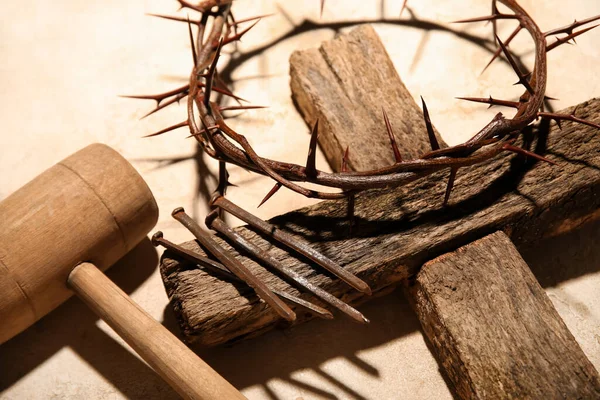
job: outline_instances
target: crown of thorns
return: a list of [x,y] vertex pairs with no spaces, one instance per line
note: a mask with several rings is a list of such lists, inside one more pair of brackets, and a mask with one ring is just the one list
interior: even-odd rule
[[[207,225],[239,242],[243,239],[236,237],[220,223],[214,223],[221,209],[232,213],[258,229],[264,222],[234,205],[223,197],[229,184],[226,167],[228,163],[268,176],[276,182],[261,202],[261,206],[283,186],[307,197],[322,199],[348,199],[349,218],[353,216],[355,193],[369,189],[397,187],[447,168],[450,173],[443,204],[448,202],[459,168],[485,162],[503,152],[514,152],[546,162],[554,162],[515,144],[526,128],[540,118],[554,120],[558,125],[565,120],[600,128],[597,124],[576,117],[574,110],[570,115],[544,112],[544,106],[547,78],[547,53],[597,26],[584,26],[600,19],[597,15],[544,33],[527,12],[514,0],[492,0],[492,13],[487,16],[455,21],[459,23],[488,21],[492,23],[495,40],[498,46],[486,68],[502,53],[516,74],[519,82],[526,89],[517,101],[466,97],[460,99],[517,109],[513,118],[507,118],[500,112],[493,119],[464,143],[442,149],[436,139],[425,101],[421,102],[431,150],[415,159],[404,159],[398,147],[386,111],[382,110],[382,129],[386,129],[395,159],[394,165],[372,170],[356,172],[347,171],[348,147],[343,155],[341,173],[332,173],[318,170],[315,159],[318,133],[318,120],[313,127],[305,166],[265,158],[258,155],[244,135],[237,132],[227,124],[223,115],[224,111],[257,108],[261,107],[241,104],[244,100],[234,94],[219,77],[217,65],[223,47],[239,41],[262,17],[237,20],[233,17],[233,0],[205,0],[193,5],[185,0],[178,0],[181,7],[200,13],[196,19],[165,16],[160,17],[187,23],[192,50],[193,65],[188,84],[161,94],[129,97],[154,100],[158,103],[149,115],[187,97],[187,116],[186,120],[147,136],[160,135],[178,128],[188,127],[191,136],[197,140],[206,154],[219,161],[219,183],[210,204],[214,211],[207,219]],[[531,73],[521,69],[507,47],[522,30],[527,31],[535,44],[535,61]],[[327,258],[305,248],[309,258],[333,272],[356,289],[368,293],[370,289],[364,282],[330,262]],[[496,34],[496,25],[499,20],[514,20],[519,24],[504,42]],[[210,99],[214,92],[239,101],[237,106],[223,106]],[[310,189],[302,185],[303,181],[338,191],[326,191]],[[290,247],[302,247],[294,238],[288,238]],[[510,12],[500,12],[496,3],[504,4]],[[240,25],[251,21],[255,23],[242,30],[238,29]],[[191,26],[197,25],[196,40]],[[556,37],[555,41],[548,43],[548,37]],[[321,12],[325,3],[321,0]],[[269,234],[269,228],[262,227]]]

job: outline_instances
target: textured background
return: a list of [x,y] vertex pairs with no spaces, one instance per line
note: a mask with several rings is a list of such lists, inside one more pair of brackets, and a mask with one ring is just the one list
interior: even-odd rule
[[[156,196],[162,214],[157,227],[176,243],[191,237],[170,218],[170,210],[179,205],[203,218],[205,185],[212,191],[214,163],[195,156],[196,146],[183,129],[150,140],[139,137],[185,119],[185,108],[176,106],[139,122],[139,118],[152,108],[152,102],[118,98],[119,94],[157,93],[182,85],[192,66],[186,25],[150,18],[145,13],[175,13],[176,1],[141,0],[96,2],[31,0],[29,2],[0,2],[0,111],[2,147],[0,159],[0,200],[51,165],[88,144],[102,141],[122,153],[143,175]],[[204,358],[251,399],[341,399],[452,398],[423,338],[417,321],[400,293],[396,292],[360,308],[373,322],[366,328],[343,320],[317,321],[291,330],[273,332],[249,342],[202,352]],[[177,398],[173,391],[142,363],[118,337],[77,299],[72,299],[24,333],[0,346],[0,398],[13,399],[65,398],[108,399],[137,398],[152,399]],[[479,77],[490,53],[446,30],[426,31],[416,26],[376,24],[377,29],[404,82],[415,98],[425,96],[433,122],[450,145],[466,140],[498,110],[456,101],[454,96],[513,98],[523,91],[512,85],[516,77],[506,64],[496,63]],[[230,123],[249,137],[260,155],[303,163],[308,145],[308,130],[289,98],[288,57],[294,49],[313,47],[335,34],[330,28],[304,32],[282,41],[235,68],[236,93],[270,109],[247,112]],[[600,369],[600,253],[594,249],[600,228],[597,224],[522,252],[591,361]],[[577,46],[564,46],[550,53],[548,95],[561,99],[554,103],[557,110],[599,95],[600,28],[579,38]],[[177,331],[157,269],[158,256],[147,241],[110,270],[108,275],[167,328]],[[272,12],[279,14],[263,20],[244,40],[243,51],[254,49],[284,34],[306,18],[318,19],[319,0],[284,2],[237,0],[237,18]],[[462,0],[450,2],[408,1],[417,18],[489,37],[492,28],[482,23],[465,26],[449,25],[449,20],[489,14],[489,1]],[[528,0],[520,2],[545,30],[600,13],[600,3],[595,0],[576,0],[569,2]],[[398,16],[401,1],[327,0],[322,22]],[[270,181],[231,167],[231,181],[240,186],[229,191],[232,199],[251,210],[271,187]],[[256,214],[267,217],[311,203],[302,197],[283,190]],[[530,64],[532,44],[525,33],[512,46]],[[513,28],[502,24],[501,37],[506,37]],[[318,156],[319,167],[326,168],[323,156]]]

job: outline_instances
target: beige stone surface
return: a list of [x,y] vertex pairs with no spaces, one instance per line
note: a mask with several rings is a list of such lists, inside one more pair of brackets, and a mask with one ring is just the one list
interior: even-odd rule
[[[157,227],[176,243],[191,237],[170,218],[170,210],[180,205],[202,217],[205,211],[199,181],[214,185],[206,169],[194,161],[196,146],[183,129],[149,140],[140,137],[186,118],[184,108],[176,106],[139,122],[139,118],[152,108],[152,102],[118,98],[119,94],[156,93],[182,85],[192,63],[185,25],[149,18],[145,13],[175,13],[176,1],[145,0],[92,2],[33,0],[29,2],[0,2],[0,118],[2,122],[0,164],[0,200],[51,165],[88,144],[102,141],[124,154],[143,175],[156,196],[162,214]],[[360,307],[373,322],[367,328],[341,320],[315,322],[287,331],[273,332],[249,342],[202,352],[203,357],[251,399],[448,399],[452,397],[419,330],[418,322],[398,292]],[[74,298],[22,334],[0,346],[0,399],[164,399],[177,397],[113,332]],[[511,69],[499,62],[479,77],[490,53],[446,30],[425,30],[419,24],[375,25],[405,84],[414,96],[424,95],[434,123],[449,144],[463,142],[498,111],[454,100],[455,96],[488,96],[511,98],[521,93]],[[287,60],[293,49],[314,47],[335,33],[330,29],[318,29],[290,37],[235,68],[236,93],[270,109],[248,112],[231,123],[246,134],[261,155],[303,163],[308,145],[308,130],[291,103]],[[590,360],[600,369],[600,251],[594,249],[600,230],[596,225],[570,235],[548,241],[536,248],[524,250],[525,257]],[[578,46],[564,46],[550,53],[548,95],[561,99],[554,103],[556,110],[600,95],[600,29],[577,39]],[[157,269],[158,256],[147,241],[110,270],[109,276],[157,319],[177,331]],[[237,18],[276,11],[277,15],[263,20],[245,39],[242,48],[245,52],[282,35],[305,18],[318,19],[319,0],[279,2],[239,0]],[[489,13],[489,1],[466,0],[448,2],[408,1],[418,18],[477,35],[490,35],[491,29],[483,24],[459,26],[447,24],[452,20]],[[535,16],[543,30],[600,13],[600,4],[597,0],[549,1],[521,0],[521,4]],[[397,16],[402,1],[327,0],[322,22]],[[270,181],[231,167],[231,180],[240,186],[231,190],[232,200],[253,209],[271,186]],[[284,191],[256,212],[264,218],[311,203],[297,195]],[[512,46],[531,64],[531,43],[523,33]],[[512,30],[510,22],[499,30],[504,38]],[[214,162],[207,161],[209,171],[214,171]],[[324,167],[323,156],[316,161]]]

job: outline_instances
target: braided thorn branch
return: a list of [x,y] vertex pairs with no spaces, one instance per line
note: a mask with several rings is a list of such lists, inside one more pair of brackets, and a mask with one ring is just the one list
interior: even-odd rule
[[[585,123],[575,116],[559,116],[541,112],[545,98],[547,74],[546,69],[546,53],[594,27],[588,27],[575,32],[576,28],[599,19],[600,17],[589,18],[551,31],[543,32],[525,10],[514,0],[497,0],[510,9],[512,13],[500,13],[493,2],[492,15],[458,21],[465,22],[516,20],[519,24],[504,43],[496,36],[499,47],[493,55],[492,61],[503,53],[526,89],[518,101],[472,98],[463,99],[490,104],[506,106],[516,109],[516,114],[511,118],[506,118],[500,113],[465,143],[441,149],[437,143],[426,106],[423,101],[424,117],[432,150],[413,160],[402,160],[395,141],[390,140],[396,161],[393,165],[368,171],[329,173],[317,169],[314,157],[318,128],[313,129],[307,162],[305,166],[263,158],[256,153],[245,136],[235,131],[227,125],[221,113],[225,109],[211,100],[211,91],[216,91],[217,73],[217,62],[222,47],[230,43],[236,43],[242,35],[235,32],[238,24],[231,15],[232,1],[207,0],[193,6],[182,0],[178,0],[181,6],[201,12],[201,18],[194,24],[198,26],[198,39],[195,44],[196,54],[187,91],[188,105],[188,124],[191,135],[197,139],[210,156],[224,163],[231,163],[272,178],[276,183],[261,204],[284,186],[307,197],[326,199],[351,198],[357,191],[400,186],[443,169],[451,170],[450,180],[445,198],[447,203],[458,168],[484,162],[506,151],[516,152],[512,142],[522,134],[521,130],[541,117]],[[535,61],[532,73],[524,73],[517,66],[507,46],[521,30],[527,31],[535,43]],[[342,190],[339,192],[325,192],[309,189],[295,182],[310,182],[321,186]],[[568,34],[549,45],[545,42],[548,35]],[[392,139],[391,127],[384,112],[384,126]],[[185,96],[184,92],[180,92],[174,96]],[[206,8],[208,4],[212,4],[212,8]],[[251,27],[242,32],[248,32]]]

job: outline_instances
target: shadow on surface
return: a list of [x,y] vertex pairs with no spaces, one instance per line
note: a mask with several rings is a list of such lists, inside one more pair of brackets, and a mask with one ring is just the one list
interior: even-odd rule
[[[366,326],[358,325],[338,315],[334,321],[315,320],[290,329],[271,331],[259,337],[231,345],[223,345],[210,349],[195,349],[202,358],[240,390],[259,385],[266,395],[273,399],[282,399],[268,383],[273,380],[284,382],[317,398],[332,399],[344,398],[355,399],[373,399],[353,381],[340,381],[323,370],[323,364],[335,358],[342,358],[362,374],[374,378],[382,379],[380,371],[359,355],[361,351],[378,347],[421,330],[419,321],[401,292],[396,290],[392,294],[377,298],[358,308],[371,320],[371,324]],[[543,287],[551,287],[575,278],[600,271],[600,248],[597,244],[600,233],[600,220],[589,223],[570,233],[543,240],[536,245],[524,247],[519,249]],[[297,378],[296,372],[308,369],[320,377],[318,387]],[[177,324],[168,306],[165,310],[165,318],[171,328]],[[326,389],[332,385],[345,394],[341,398]],[[448,383],[444,373],[440,370],[441,377]]]
[[409,305],[400,292],[396,291],[391,295],[379,298],[359,308],[361,312],[367,314],[372,322],[368,325],[359,325],[339,315],[332,321],[317,320],[286,330],[271,331],[260,337],[230,346],[225,345],[198,351],[204,359],[235,386],[241,389],[259,384],[266,388],[269,380],[276,378],[291,385],[309,392],[313,395],[334,399],[338,397],[321,387],[312,386],[296,376],[292,376],[294,372],[308,368],[329,384],[338,388],[345,393],[344,398],[365,399],[370,397],[352,382],[343,382],[330,375],[322,368],[322,364],[334,358],[343,358],[362,374],[381,379],[380,371],[356,353],[362,350],[379,346],[419,330],[419,322]]
[[[162,399],[179,398],[167,384],[145,364],[120,343],[116,341],[97,326],[98,317],[77,298],[71,298],[25,331],[0,346],[0,392],[6,390],[65,347],[71,348],[105,379],[109,381],[127,398],[147,398],[155,395]],[[129,294],[136,290],[154,271],[158,263],[158,257],[155,249],[147,238],[107,271],[107,276],[124,291]],[[51,368],[54,374],[60,375],[60,366]],[[85,386],[87,382],[80,382],[80,386]]]

